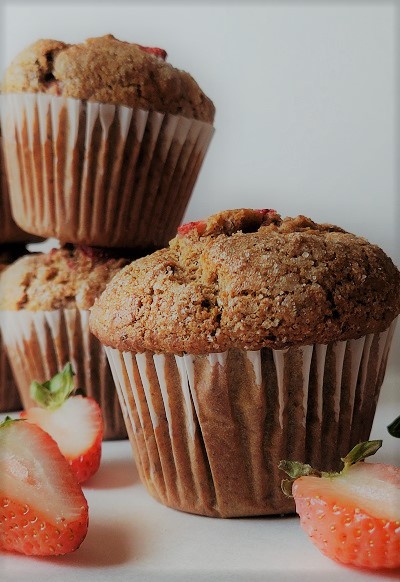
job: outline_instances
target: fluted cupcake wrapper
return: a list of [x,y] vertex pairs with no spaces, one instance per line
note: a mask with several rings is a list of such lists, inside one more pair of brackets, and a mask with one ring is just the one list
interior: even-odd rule
[[31,380],[46,381],[62,369],[67,362],[71,362],[75,374],[74,383],[85,395],[93,397],[99,404],[102,410],[104,422],[104,439],[117,439],[126,438],[127,434],[124,420],[105,352],[101,344],[89,331],[89,311],[76,309],[60,309],[53,311],[4,311],[0,313],[0,323],[4,341],[24,408],[34,405],[29,394]]
[[0,334],[0,412],[8,412],[17,411],[22,409],[22,405],[18,390],[11,369],[7,353],[3,345],[1,333]]
[[13,212],[16,222],[27,231],[42,236],[58,238],[62,241],[93,246],[149,248],[165,246],[175,234],[183,216],[214,130],[212,125],[201,121],[173,115],[114,105],[95,103],[38,93],[34,94],[8,94],[2,96],[2,115],[7,169]]
[[175,356],[149,353],[134,354],[105,347],[122,405],[127,411],[127,427],[140,476],[149,493],[165,505],[188,512],[211,516],[229,517],[289,513],[294,511],[294,502],[283,495],[280,484],[284,474],[277,469],[280,459],[291,459],[307,462],[323,470],[339,470],[342,465],[340,459],[356,443],[369,437],[380,387],[383,380],[390,343],[395,324],[384,332],[349,341],[276,350],[266,348],[259,351],[231,350],[219,354]]
[[0,244],[9,243],[18,243],[34,241],[36,237],[30,235],[19,228],[12,217],[11,210],[8,185],[6,175],[3,148],[1,134],[0,136]]

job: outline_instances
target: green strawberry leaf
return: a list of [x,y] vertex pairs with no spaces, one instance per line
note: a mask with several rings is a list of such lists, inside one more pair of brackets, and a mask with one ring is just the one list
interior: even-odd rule
[[309,465],[297,461],[285,460],[281,460],[278,465],[279,469],[287,473],[290,477],[290,479],[283,479],[281,482],[281,488],[283,493],[288,497],[292,497],[291,491],[293,482],[299,477],[312,475],[321,476],[321,472],[314,469]]
[[382,445],[382,440],[375,440],[373,441],[368,441],[357,444],[345,457],[341,459],[343,461],[344,465],[342,472],[347,470],[347,468],[354,464],[359,462],[370,456],[374,455],[379,449]]
[[0,424],[0,429],[8,426],[13,423],[23,421],[25,421],[25,419],[17,418],[13,418],[7,415],[4,419]]
[[292,479],[296,479],[302,476],[315,475],[320,476],[321,473],[312,468],[310,465],[306,464],[296,461],[284,460],[279,461],[278,469],[282,470],[288,474]]
[[378,449],[382,446],[382,440],[374,440],[357,444],[345,457],[341,459],[344,463],[344,467],[340,473],[334,473],[324,472],[316,470],[309,465],[297,461],[283,460],[279,462],[278,468],[284,471],[289,475],[290,479],[284,479],[281,483],[281,488],[284,494],[289,497],[292,497],[291,492],[292,485],[295,480],[300,477],[312,475],[317,477],[332,478],[336,477],[347,470],[352,465],[359,462],[376,453]]
[[34,381],[31,383],[30,390],[31,397],[40,407],[52,410],[59,408],[67,399],[74,390],[74,385],[73,378],[74,374],[71,363],[67,363],[62,371],[56,374],[51,380],[41,383]]
[[281,482],[281,489],[285,496],[289,498],[293,498],[292,490],[292,486],[295,480],[291,479],[283,479]]
[[391,436],[398,438],[400,438],[400,416],[398,416],[387,428],[388,431]]

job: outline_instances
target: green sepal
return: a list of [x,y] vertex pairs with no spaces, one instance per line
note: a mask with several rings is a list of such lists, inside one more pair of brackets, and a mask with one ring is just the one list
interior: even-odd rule
[[345,457],[341,459],[344,463],[344,467],[340,473],[331,472],[323,472],[316,470],[309,465],[297,461],[281,460],[278,465],[279,469],[284,471],[289,475],[291,479],[285,479],[281,481],[281,488],[283,493],[288,497],[293,497],[291,491],[293,482],[298,478],[304,476],[314,476],[328,478],[333,478],[345,472],[352,465],[359,462],[376,453],[378,449],[382,446],[382,440],[374,440],[357,444]]
[[31,397],[40,407],[52,410],[59,408],[67,399],[74,390],[74,385],[73,378],[74,374],[71,363],[67,363],[62,371],[56,374],[51,380],[41,383],[34,381],[31,383],[30,390]]
[[300,477],[305,476],[313,475],[321,477],[321,473],[312,468],[310,465],[302,463],[297,461],[285,460],[281,460],[278,465],[279,469],[287,473],[291,478],[289,479],[283,479],[281,482],[281,489],[285,496],[292,498],[292,485],[295,480]]
[[26,419],[17,418],[13,418],[9,416],[6,416],[4,420],[0,423],[0,429],[8,426],[15,422],[18,422],[23,421]]
[[302,476],[315,475],[320,476],[321,474],[320,472],[312,468],[310,465],[301,463],[302,462],[287,460],[280,460],[278,467],[281,471],[282,470],[288,474],[293,480],[298,478]]
[[281,482],[281,489],[284,495],[289,498],[293,498],[292,490],[292,486],[295,480],[291,479],[283,479]]
[[398,416],[387,428],[388,431],[391,436],[398,438],[400,438],[400,416]]
[[350,466],[364,460],[366,458],[373,455],[381,448],[382,444],[382,440],[375,440],[371,441],[367,441],[357,444],[345,457],[340,459],[343,461],[344,465],[342,472],[347,470]]

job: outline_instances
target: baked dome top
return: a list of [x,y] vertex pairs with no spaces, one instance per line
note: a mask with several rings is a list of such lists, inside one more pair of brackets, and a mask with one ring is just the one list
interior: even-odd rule
[[33,253],[22,257],[4,270],[0,278],[0,310],[18,310],[25,309],[33,311],[44,310],[55,310],[61,308],[70,308],[89,309],[111,279],[130,260],[111,257],[103,252],[89,247],[74,247],[70,245],[59,249],[53,249],[48,253]]
[[336,226],[316,223],[303,216],[282,219],[274,210],[239,209],[221,212],[205,220],[183,226],[167,248],[135,261],[120,271],[92,307],[90,322],[92,332],[106,345],[125,351],[142,352],[147,350],[170,353],[198,353],[220,352],[232,348],[257,350],[263,347],[281,348],[355,338],[385,330],[400,311],[400,273],[393,263],[379,247]]
[[146,47],[118,40],[111,35],[101,37],[91,38],[80,44],[67,44],[60,41],[48,39],[38,40],[18,54],[6,71],[3,86],[3,92],[11,93],[26,92],[42,92],[85,100],[122,105],[184,116],[212,123],[215,112],[214,104],[202,91],[194,79],[186,72],[177,69],[165,61],[166,53],[162,49]]

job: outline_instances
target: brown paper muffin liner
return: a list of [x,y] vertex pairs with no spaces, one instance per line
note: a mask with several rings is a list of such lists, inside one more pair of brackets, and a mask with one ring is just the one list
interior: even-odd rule
[[12,217],[9,196],[9,192],[6,174],[2,140],[1,133],[0,136],[0,244],[7,243],[17,243],[28,242],[38,240],[37,237],[30,235],[19,228]]
[[89,102],[39,93],[35,94],[8,94],[2,96],[2,113],[6,160],[13,212],[16,222],[27,231],[41,236],[56,237],[62,241],[93,246],[149,248],[165,246],[174,235],[182,219],[214,130],[212,125],[201,121],[178,116],[120,106]]
[[342,465],[340,460],[357,442],[368,439],[383,378],[391,339],[395,324],[384,332],[354,340],[280,350],[264,349],[257,351],[232,350],[220,354],[175,356],[149,353],[135,354],[106,348],[122,406],[127,409],[128,430],[139,474],[149,493],[165,505],[184,511],[208,516],[231,517],[289,513],[294,511],[293,501],[282,494],[280,484],[284,474],[277,469],[280,459],[301,460],[323,470],[338,470]]
[[12,373],[7,353],[3,345],[1,333],[0,334],[0,412],[10,412],[17,411],[22,409],[22,405],[18,390]]
[[24,408],[34,405],[29,394],[31,380],[46,381],[63,368],[69,360],[72,364],[75,374],[75,384],[85,395],[93,397],[99,404],[102,410],[104,422],[104,439],[121,439],[127,437],[125,424],[105,352],[99,341],[89,331],[89,311],[76,309],[61,309],[54,311],[42,311],[34,312],[26,310],[1,312],[1,327],[4,343],[6,347]]

